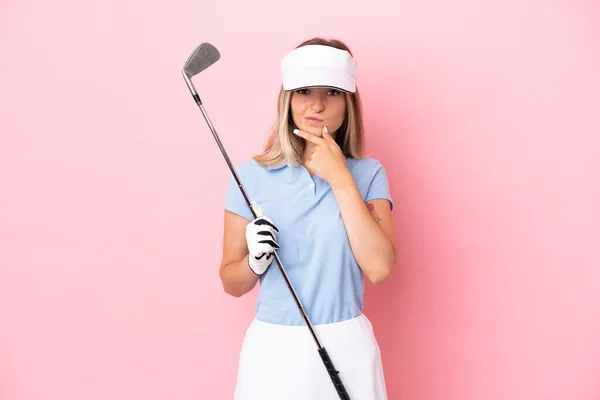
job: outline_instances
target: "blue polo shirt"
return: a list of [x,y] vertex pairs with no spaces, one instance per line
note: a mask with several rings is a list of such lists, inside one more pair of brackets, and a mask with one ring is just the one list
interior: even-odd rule
[[[290,167],[289,163],[274,169],[266,169],[253,160],[237,165],[236,170],[251,201],[257,201],[264,213],[278,228],[277,238],[280,248],[277,252],[288,277],[313,325],[332,323],[354,318],[362,313],[364,285],[362,272],[353,254],[335,197],[329,184],[315,175],[311,176],[303,166]],[[266,322],[284,325],[306,325],[277,265],[275,260],[260,279],[260,287],[256,302],[256,318]],[[374,199],[387,199],[393,207],[385,169],[378,160],[368,157],[361,159],[346,158],[346,163],[365,202]],[[253,217],[234,179],[230,173],[224,208],[251,221]]]

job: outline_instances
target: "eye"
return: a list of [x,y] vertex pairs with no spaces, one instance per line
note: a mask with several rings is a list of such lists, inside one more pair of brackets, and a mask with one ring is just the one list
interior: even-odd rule
[[333,89],[328,92],[328,95],[335,96],[339,95],[341,92],[337,90]]
[[309,90],[307,89],[300,89],[296,91],[299,94],[304,95],[309,93]]

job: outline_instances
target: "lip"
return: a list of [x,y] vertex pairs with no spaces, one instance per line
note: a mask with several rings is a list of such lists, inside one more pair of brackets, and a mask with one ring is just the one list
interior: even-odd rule
[[323,122],[324,121],[320,119],[315,117],[306,117],[306,118],[311,124],[315,124],[315,125]]

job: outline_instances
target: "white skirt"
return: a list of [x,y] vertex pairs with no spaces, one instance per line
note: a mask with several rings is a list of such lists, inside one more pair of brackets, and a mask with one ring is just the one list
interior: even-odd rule
[[[307,326],[287,326],[268,323],[254,319],[247,330],[240,354],[237,381],[233,400],[334,400],[340,399],[318,352],[317,346]],[[355,318],[342,322],[314,326],[315,332],[321,344],[327,351],[351,400],[386,400],[387,396],[379,346],[373,333],[372,325],[363,313]]]

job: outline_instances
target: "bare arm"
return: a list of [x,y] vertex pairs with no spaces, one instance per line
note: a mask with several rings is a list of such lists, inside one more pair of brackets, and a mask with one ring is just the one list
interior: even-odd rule
[[395,266],[397,255],[394,230],[391,218],[390,203],[385,199],[375,199],[365,203],[350,173],[336,182],[332,187],[349,239],[353,253],[359,265],[369,280],[374,283],[380,283],[387,279]]
[[240,297],[253,289],[259,278],[250,268],[248,264],[248,256],[249,252],[247,243],[245,237],[245,230],[247,225],[250,221],[232,212],[225,210],[222,258],[219,273],[223,286],[225,292],[233,296]]
[[391,211],[389,202],[385,199],[376,199],[365,203],[347,166],[340,148],[324,126],[321,138],[309,133],[297,129],[293,132],[314,145],[308,151],[304,165],[330,184],[337,202],[349,239],[353,253],[360,267],[370,281],[374,283],[380,283],[387,279],[395,266],[397,256],[394,231],[391,219]]

